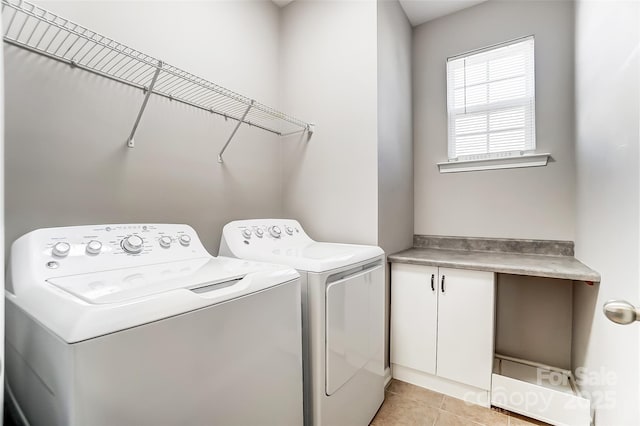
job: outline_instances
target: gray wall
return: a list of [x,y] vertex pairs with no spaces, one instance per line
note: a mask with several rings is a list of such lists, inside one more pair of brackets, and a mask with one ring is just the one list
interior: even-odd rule
[[[566,1],[490,1],[426,23],[414,29],[413,45],[415,208],[415,234],[574,240],[575,188],[573,82],[573,3]],[[531,34],[535,35],[536,53],[536,113],[537,149],[541,152],[550,152],[554,160],[546,167],[440,174],[435,163],[447,160],[446,59],[450,56]],[[496,352],[568,368],[571,364],[572,285],[570,281],[548,280],[499,274],[498,282]]]
[[[5,125],[4,69],[3,59],[3,55],[0,55],[0,260],[5,260],[5,235],[4,214],[5,193],[4,176],[4,155],[5,145],[4,141]],[[5,363],[4,329],[5,319],[5,304],[4,299],[0,303],[0,318],[2,318],[2,330],[0,334],[0,359],[3,364]],[[5,263],[3,262],[0,268],[0,288],[4,288],[5,278]],[[0,380],[4,384],[5,368],[0,371]],[[0,393],[0,402],[4,407],[4,388]],[[0,29],[2,29],[2,25],[0,22]]]
[[[432,21],[414,28],[414,104],[415,202],[415,231],[419,234],[454,235],[517,238],[561,239],[574,240],[575,169],[573,147],[573,3],[568,1],[490,1]],[[444,174],[439,173],[436,163],[447,159],[446,58],[461,53],[530,34],[535,35],[536,53],[536,114],[537,150],[552,153],[554,161],[545,167]]]
[[571,281],[565,280],[498,274],[496,313],[497,318],[495,347],[497,353],[532,360],[565,369],[571,369],[572,307],[573,286]]
[[[6,72],[6,174],[6,239],[9,244],[21,234],[40,227],[117,222],[179,222],[193,225],[210,252],[217,253],[222,224],[236,218],[282,216],[281,147],[277,137],[255,128],[241,128],[226,154],[224,166],[216,163],[216,156],[235,123],[183,105],[152,96],[136,137],[136,149],[126,149],[125,142],[142,100],[141,92],[10,46],[5,46]],[[270,2],[230,2],[42,2],[44,7],[157,57],[268,104],[278,104],[279,15],[277,7]]]
[[392,253],[412,246],[414,221],[413,212],[413,136],[411,107],[412,97],[411,70],[411,52],[412,30],[407,17],[397,1],[379,1],[378,6],[378,242],[386,252]]
[[[413,151],[411,106],[412,100],[411,67],[411,51],[412,29],[406,16],[397,0],[378,2],[378,135],[378,244],[389,254],[411,247],[413,238]],[[390,288],[387,270],[386,306],[389,306]],[[386,314],[386,343],[388,346],[389,312]]]
[[597,288],[576,284],[574,306],[573,368],[584,367],[597,380],[582,385],[583,390],[597,397],[592,400],[596,406],[596,425],[640,425],[639,386],[640,362],[638,325],[621,326],[609,322],[602,313],[602,304],[609,299],[623,299],[640,306],[640,247],[640,159],[640,2],[578,1],[576,11],[576,100],[577,218],[576,257],[600,272],[603,280]]
[[316,123],[316,131],[310,141],[302,143],[297,136],[283,139],[283,191],[285,215],[300,220],[312,237],[319,240],[371,244],[377,244],[378,222],[378,183],[377,160],[378,156],[377,99],[377,42],[376,3],[371,1],[362,2],[326,1],[296,1],[283,8],[281,18],[281,81],[283,108]]

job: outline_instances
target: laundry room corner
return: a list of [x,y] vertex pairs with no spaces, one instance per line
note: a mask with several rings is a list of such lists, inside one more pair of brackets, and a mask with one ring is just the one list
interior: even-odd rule
[[[143,92],[59,62],[49,60],[11,45],[5,45],[6,99],[13,106],[6,111],[6,201],[7,249],[17,237],[32,229],[60,225],[143,221],[187,223],[195,227],[211,253],[217,253],[222,225],[233,218],[282,216],[280,171],[282,166],[279,137],[255,127],[242,127],[225,153],[225,163],[216,162],[218,153],[235,126],[235,121],[161,97],[151,97],[136,133],[134,148],[127,148],[126,143],[143,100]],[[46,1],[36,3],[161,59],[196,73],[215,76],[217,82],[242,93],[250,93],[259,101],[277,105],[279,8],[271,2],[104,2]]]
[[3,44],[0,62],[0,244],[5,294],[0,306],[0,377],[5,426],[467,426],[640,426],[640,9],[638,0],[0,0]]

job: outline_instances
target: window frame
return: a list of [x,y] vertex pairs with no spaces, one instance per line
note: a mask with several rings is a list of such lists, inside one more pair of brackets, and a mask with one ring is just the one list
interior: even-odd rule
[[[536,103],[535,82],[535,36],[532,34],[466,52],[447,58],[446,65],[447,142],[447,161],[437,163],[441,173],[456,171],[464,171],[503,168],[540,166],[547,165],[550,154],[537,152],[535,107]],[[523,129],[525,133],[525,149],[499,151],[462,155],[452,157],[452,153],[456,153],[456,141],[452,128],[452,121],[461,116],[460,108],[454,110],[455,94],[456,87],[452,80],[453,72],[450,68],[453,62],[487,52],[511,46],[525,41],[531,41],[531,58],[533,62],[526,71],[530,70],[531,76],[527,71],[523,76],[525,80],[525,97],[482,105],[470,110],[465,104],[464,114],[470,114],[474,112],[487,112],[487,119],[490,112],[504,110],[505,106],[512,108],[523,107],[525,124]],[[487,131],[487,146],[491,132]],[[473,85],[464,85],[465,90]],[[484,84],[492,83],[488,80]]]

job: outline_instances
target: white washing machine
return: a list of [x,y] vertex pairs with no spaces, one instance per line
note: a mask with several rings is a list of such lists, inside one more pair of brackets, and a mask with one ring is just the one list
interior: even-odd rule
[[277,219],[234,221],[224,226],[219,255],[284,264],[296,268],[301,275],[303,312],[303,344],[305,403],[305,424],[317,426],[355,426],[368,425],[384,400],[384,253],[380,247],[316,242],[309,237],[297,221]]
[[33,425],[154,425],[299,425],[303,423],[300,279],[298,273],[289,267],[210,256],[191,227],[184,225],[152,224],[82,226],[45,229],[30,232],[13,243],[6,292],[6,371],[9,402],[23,422]]

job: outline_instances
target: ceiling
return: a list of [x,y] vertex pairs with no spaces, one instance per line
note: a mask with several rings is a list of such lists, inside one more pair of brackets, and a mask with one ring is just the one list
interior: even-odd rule
[[399,1],[413,27],[437,18],[475,5],[483,2],[487,0],[399,0]]
[[[399,1],[407,16],[412,26],[416,26],[437,18],[475,5],[483,2],[487,0],[399,0]],[[280,7],[284,7],[294,0],[271,0]]]

